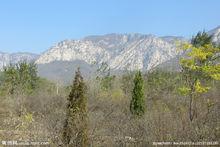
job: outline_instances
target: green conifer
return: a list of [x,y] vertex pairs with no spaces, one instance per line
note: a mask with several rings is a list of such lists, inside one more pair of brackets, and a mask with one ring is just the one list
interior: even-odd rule
[[132,94],[132,99],[130,105],[130,110],[133,115],[138,116],[142,116],[144,114],[145,110],[144,92],[143,85],[144,87],[143,79],[140,71],[138,71],[135,75],[134,82],[134,86]]
[[64,126],[63,139],[63,143],[67,146],[81,147],[85,147],[88,146],[88,141],[87,122],[87,100],[85,96],[85,85],[83,81],[83,76],[82,78],[79,68],[75,75],[75,79],[74,79],[72,88],[68,98],[67,110],[66,115],[67,116],[65,122]]
[[205,31],[201,32],[198,32],[197,35],[192,38],[191,43],[193,46],[198,47],[204,46],[208,44],[212,44],[212,36],[208,35]]

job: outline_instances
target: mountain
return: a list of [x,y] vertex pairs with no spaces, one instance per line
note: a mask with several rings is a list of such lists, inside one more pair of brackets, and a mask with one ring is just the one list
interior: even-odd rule
[[61,42],[60,42],[56,45],[41,55],[37,61],[35,62],[38,64],[43,64],[50,63],[54,61],[69,61],[80,60],[84,61],[89,64],[91,64],[95,62],[100,63],[109,60],[110,55],[108,53],[105,49],[98,46],[97,46],[90,41],[72,40],[66,40]]
[[97,36],[91,36],[84,38],[80,40],[66,40],[59,43],[51,48],[40,56],[36,63],[39,64],[45,64],[50,63],[56,61],[72,61],[79,60],[83,61],[88,64],[100,64],[106,62],[112,70],[122,70],[126,69],[133,70],[139,69],[144,70],[149,70],[154,67],[165,61],[170,59],[174,57],[178,54],[175,48],[174,44],[168,42],[158,37],[150,35],[134,34],[107,34],[109,35]]
[[9,53],[0,52],[0,70],[2,70],[4,66],[6,66],[10,64],[10,63],[12,64],[19,63],[17,62],[25,60],[29,62],[31,61],[35,61],[39,56],[39,55],[31,53],[21,53],[23,52],[9,54]]
[[[148,35],[136,33],[128,34],[120,34],[112,33],[112,34],[88,36],[79,40],[65,40],[60,42],[56,44],[46,51],[39,56],[34,54],[26,53],[18,53],[14,54],[0,53],[0,69],[11,62],[16,63],[21,60],[25,59],[35,61],[38,65],[39,75],[52,80],[67,81],[71,79],[73,75],[72,74],[77,67],[81,67],[82,72],[86,76],[92,75],[103,63],[107,63],[112,72],[120,72],[124,70],[138,70],[146,71],[151,70],[157,68],[161,68],[171,70],[178,70],[178,59],[182,56],[177,50],[175,46],[177,41],[191,41],[182,37],[176,36],[167,36],[159,37],[152,35]],[[220,44],[220,26],[208,32],[212,36],[213,42]]]
[[[57,75],[63,75],[63,77],[67,78],[71,75],[70,70],[72,72],[74,71],[70,69],[76,69],[79,65],[84,72],[85,76],[87,71],[94,72],[97,67],[101,65],[102,62],[107,63],[112,71],[135,70],[139,69],[145,71],[152,70],[156,68],[160,68],[170,70],[179,70],[178,60],[181,56],[179,52],[177,51],[175,46],[177,41],[184,41],[188,42],[189,40],[180,36],[167,36],[159,37],[152,35],[146,35],[137,33],[129,34],[117,34],[113,33],[113,34],[90,36],[84,38],[79,40],[65,40],[58,43],[42,54],[36,62],[40,66],[39,71],[41,76],[47,77],[54,76],[53,79],[61,77]],[[213,42],[220,43],[220,27],[218,27],[208,32],[211,35],[213,35]],[[54,70],[49,70],[52,68]]]
[[220,26],[219,26],[214,29],[208,32],[209,35],[212,35],[212,39],[214,43],[219,44],[220,44]]

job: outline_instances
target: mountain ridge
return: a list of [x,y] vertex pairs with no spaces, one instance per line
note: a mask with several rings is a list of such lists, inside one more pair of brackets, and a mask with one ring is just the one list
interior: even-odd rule
[[[177,54],[175,50],[174,44],[168,42],[159,37],[151,35],[133,34],[108,34],[101,36],[94,36],[86,37],[81,40],[65,40],[58,43],[42,55],[39,58],[36,62],[38,64],[43,64],[48,63],[54,61],[66,61],[83,60],[90,64],[94,62],[99,64],[106,61],[113,70],[122,70],[126,68],[130,70],[148,68],[145,70],[149,70],[153,66],[160,64],[165,58],[169,59],[173,57]],[[148,61],[148,59],[153,59],[152,56],[158,59],[154,60]],[[164,56],[164,59],[158,56]],[[148,57],[144,57],[143,55],[144,54]],[[76,54],[80,52],[82,54]],[[141,59],[137,61],[136,59]]]
[[[180,56],[180,53],[176,49],[176,41],[183,41],[189,42],[190,40],[180,36],[165,36],[159,37],[151,34],[129,33],[118,34],[116,33],[110,33],[112,34],[98,35],[90,35],[78,40],[73,40],[67,39],[59,42],[54,45],[50,48],[39,55],[34,54],[30,53],[13,53],[11,54],[0,52],[0,69],[5,66],[12,62],[13,63],[19,62],[21,60],[27,59],[30,61],[34,61],[38,64],[38,68],[40,76],[49,78],[50,73],[53,79],[58,76],[66,75],[66,70],[70,70],[71,65],[75,70],[75,66],[81,66],[82,70],[86,72],[83,68],[93,71],[95,70],[87,66],[96,67],[101,65],[102,63],[106,63],[112,71],[135,70],[141,70],[146,71],[154,69],[159,66],[159,67],[166,66],[166,63],[170,65],[166,67],[176,67],[171,65],[172,64],[177,64],[176,57]],[[219,26],[207,32],[210,35],[212,35],[213,42],[220,45],[220,26]],[[65,69],[64,67],[56,67],[64,65],[69,68]],[[52,71],[58,72],[54,76]],[[64,62],[60,63],[57,62]]]

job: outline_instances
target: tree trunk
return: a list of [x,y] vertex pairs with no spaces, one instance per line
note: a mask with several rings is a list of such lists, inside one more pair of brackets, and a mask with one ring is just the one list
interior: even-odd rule
[[192,109],[193,105],[192,107],[193,103],[193,96],[192,91],[190,95],[189,109],[189,115],[190,121],[193,121],[194,114],[193,113],[193,107]]

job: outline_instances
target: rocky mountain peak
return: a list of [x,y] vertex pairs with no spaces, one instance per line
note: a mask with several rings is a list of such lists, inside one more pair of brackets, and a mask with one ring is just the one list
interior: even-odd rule
[[42,64],[49,63],[55,61],[67,61],[82,60],[89,64],[95,63],[100,64],[106,61],[110,67],[115,70],[121,70],[128,69],[133,70],[137,69],[148,70],[157,65],[173,57],[177,54],[174,45],[161,38],[152,35],[132,34],[109,34],[101,36],[92,36],[86,37],[80,40],[65,40],[61,42],[54,46],[42,55],[35,63]]

